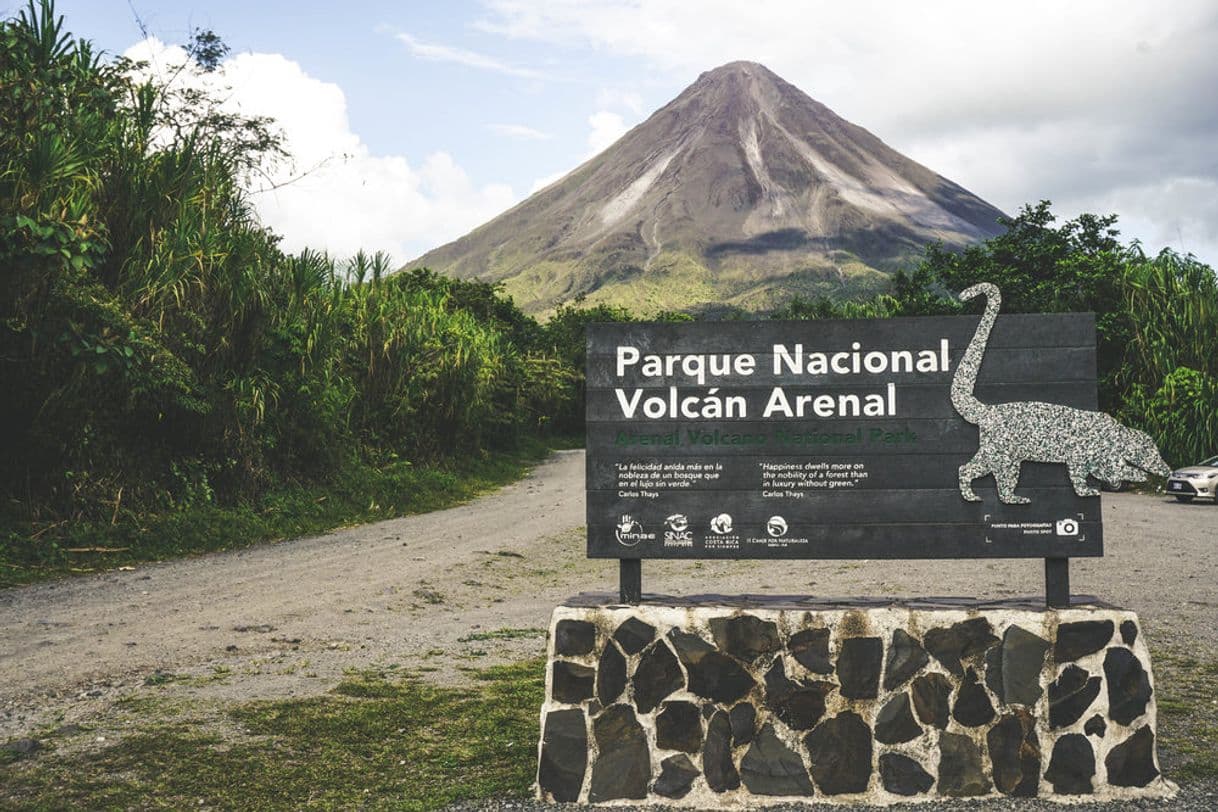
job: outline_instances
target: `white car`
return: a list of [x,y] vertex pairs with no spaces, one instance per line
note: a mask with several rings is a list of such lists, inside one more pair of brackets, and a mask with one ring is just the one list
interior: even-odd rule
[[1182,502],[1191,502],[1195,497],[1210,498],[1218,502],[1218,455],[1191,467],[1174,470],[1168,479],[1166,491]]

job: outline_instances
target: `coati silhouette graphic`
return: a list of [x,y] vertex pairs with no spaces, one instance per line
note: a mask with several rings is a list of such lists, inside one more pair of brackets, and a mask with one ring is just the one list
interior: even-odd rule
[[1167,476],[1171,471],[1146,433],[1124,426],[1106,414],[1043,402],[981,403],[974,395],[975,384],[992,328],[1001,305],[1000,289],[990,283],[979,283],[961,292],[958,298],[964,302],[983,294],[986,298],[986,308],[952,380],[951,395],[952,405],[961,417],[979,428],[980,446],[971,460],[959,468],[959,489],[966,501],[982,501],[972,490],[972,481],[993,474],[1000,499],[1003,504],[1025,504],[1031,500],[1016,494],[1022,462],[1064,463],[1077,496],[1096,496],[1100,491],[1087,482],[1089,475],[1114,485],[1122,481],[1144,481],[1149,473]]

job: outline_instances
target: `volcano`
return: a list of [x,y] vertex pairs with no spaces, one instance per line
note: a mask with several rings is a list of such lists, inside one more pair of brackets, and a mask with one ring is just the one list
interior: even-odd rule
[[601,153],[478,229],[409,263],[460,278],[498,282],[528,312],[543,314],[577,297],[626,306],[638,314],[665,310],[711,310],[728,305],[759,312],[797,295],[861,296],[884,288],[892,271],[911,266],[931,242],[955,250],[1000,233],[1000,211],[965,189],[903,155],[755,62],[733,62],[702,74],[690,87]]

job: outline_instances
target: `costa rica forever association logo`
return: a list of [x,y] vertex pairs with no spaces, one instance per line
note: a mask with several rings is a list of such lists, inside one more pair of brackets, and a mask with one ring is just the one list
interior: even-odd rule
[[657,534],[645,532],[642,524],[629,514],[623,514],[615,529],[615,536],[618,542],[624,546],[632,547],[642,542],[655,540]]

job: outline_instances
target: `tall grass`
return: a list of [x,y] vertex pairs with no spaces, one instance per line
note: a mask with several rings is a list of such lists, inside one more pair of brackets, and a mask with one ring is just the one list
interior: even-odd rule
[[1131,262],[1126,268],[1122,279],[1130,321],[1130,339],[1119,377],[1127,392],[1122,410],[1125,417],[1149,430],[1158,440],[1166,458],[1177,463],[1194,462],[1218,453],[1218,282],[1212,269],[1192,258],[1165,252],[1157,257]]
[[547,430],[557,415],[573,411],[573,372],[543,341],[540,328],[487,285],[451,282],[425,273],[391,277],[389,257],[361,253],[344,262],[313,251],[285,255],[276,235],[259,222],[243,184],[252,167],[282,155],[282,144],[269,122],[218,113],[214,99],[136,78],[132,63],[100,60],[88,42],[67,34],[49,1],[41,0],[0,25],[0,323],[0,499],[0,514],[32,521],[117,516],[120,508],[173,508],[201,502],[236,503],[284,482],[321,480],[349,464],[437,460],[485,453]]

